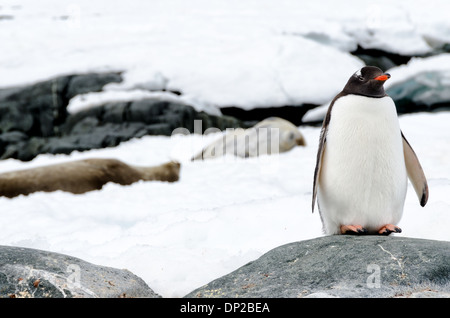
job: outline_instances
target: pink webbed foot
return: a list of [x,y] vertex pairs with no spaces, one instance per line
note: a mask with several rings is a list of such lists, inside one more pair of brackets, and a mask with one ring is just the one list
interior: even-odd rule
[[398,227],[392,224],[386,224],[378,230],[378,234],[383,235],[388,235],[392,233],[400,233],[402,232],[401,228]]
[[367,229],[366,229],[360,225],[341,225],[340,228],[341,234],[359,235],[366,234],[367,234]]

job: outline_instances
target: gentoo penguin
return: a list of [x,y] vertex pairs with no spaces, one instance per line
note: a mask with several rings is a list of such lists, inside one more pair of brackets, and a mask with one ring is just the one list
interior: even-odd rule
[[397,225],[402,216],[407,189],[407,177],[411,180],[422,207],[426,205],[428,198],[428,187],[426,178],[416,155],[401,131],[394,102],[385,92],[383,85],[391,76],[372,66],[366,66],[352,75],[342,91],[331,102],[322,126],[313,183],[312,209],[313,213],[317,195],[319,211],[325,234],[377,234],[388,235],[394,232],[400,234],[401,230]]

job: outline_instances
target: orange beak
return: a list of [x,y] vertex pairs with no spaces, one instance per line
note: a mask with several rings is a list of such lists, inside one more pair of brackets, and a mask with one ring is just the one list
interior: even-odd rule
[[375,80],[384,81],[388,80],[390,78],[390,74],[386,73],[385,74],[378,76],[374,78]]

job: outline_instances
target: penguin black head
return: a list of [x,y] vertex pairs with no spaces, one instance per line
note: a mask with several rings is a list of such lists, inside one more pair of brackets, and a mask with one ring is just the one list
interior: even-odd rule
[[386,94],[383,85],[386,80],[390,78],[390,74],[384,72],[377,67],[371,66],[365,66],[351,76],[343,90],[344,93],[349,94],[361,95],[371,97],[382,97],[386,96]]

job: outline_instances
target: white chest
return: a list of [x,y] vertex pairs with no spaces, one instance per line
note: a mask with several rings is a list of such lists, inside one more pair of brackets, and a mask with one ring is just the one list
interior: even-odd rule
[[394,103],[390,97],[374,98],[352,95],[348,95],[337,100],[333,107],[327,133],[319,181],[318,199],[325,221],[335,224],[364,224],[368,226],[378,226],[382,223],[395,223],[401,216],[406,191],[407,181],[401,133]]
[[395,105],[391,98],[387,96],[382,98],[370,98],[362,96],[353,95],[349,95],[340,98],[336,101],[333,107],[327,135],[327,142],[326,149],[329,156],[331,151],[337,161],[344,160],[349,163],[353,163],[358,166],[357,162],[366,163],[381,163],[380,160],[386,163],[392,161],[403,160],[403,152],[400,129],[396,111]]

